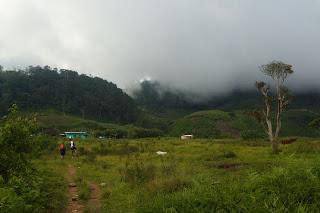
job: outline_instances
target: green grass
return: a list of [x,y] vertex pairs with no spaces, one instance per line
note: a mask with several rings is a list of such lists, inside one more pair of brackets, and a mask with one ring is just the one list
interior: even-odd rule
[[[281,146],[282,152],[278,155],[272,155],[270,145],[265,141],[246,141],[235,139],[199,139],[188,141],[183,141],[173,138],[152,139],[118,140],[95,140],[77,141],[79,156],[72,159],[68,150],[65,161],[60,161],[58,154],[45,156],[35,163],[61,171],[66,171],[67,164],[73,164],[77,169],[76,178],[100,185],[103,194],[102,199],[103,212],[210,212],[214,210],[222,212],[316,212],[319,207],[320,191],[320,159],[318,155],[320,150],[320,140],[316,139],[301,138],[293,144]],[[159,150],[169,152],[164,156],[159,156],[155,153]],[[84,185],[85,196],[89,196]]]
[[[87,131],[96,136],[105,134],[109,137],[147,137],[159,135],[168,135],[177,137],[183,134],[193,134],[198,138],[238,138],[242,136],[249,139],[250,137],[262,138],[264,135],[261,126],[253,118],[249,117],[242,111],[232,111],[208,110],[185,114],[188,112],[183,112],[179,115],[172,113],[167,113],[166,115],[158,114],[146,111],[141,112],[137,121],[132,125],[128,125],[122,126],[117,124],[105,123],[81,118],[69,115],[65,115],[52,111],[39,112],[37,116],[42,129],[52,135],[57,135],[63,131],[73,130],[80,131]],[[320,137],[320,130],[309,126],[310,122],[319,117],[319,115],[309,110],[288,110],[283,115],[283,127],[281,133],[283,137],[289,136],[312,137]]]
[[[140,120],[141,124],[145,124],[137,126],[132,125],[121,125],[109,123],[104,123],[92,120],[88,120],[77,117],[70,115],[63,115],[59,113],[51,111],[47,111],[45,112],[40,112],[36,114],[36,117],[39,122],[40,129],[46,134],[53,136],[57,136],[61,133],[67,131],[86,131],[93,137],[99,137],[101,136],[109,138],[132,138],[155,137],[163,134],[163,131],[160,130],[162,124],[156,122],[160,119],[154,117],[155,121],[150,121],[149,117],[145,120]],[[163,126],[163,129],[167,128],[167,126]],[[143,126],[148,127],[143,129]],[[138,123],[135,124],[138,125]]]
[[211,110],[205,111],[196,112],[186,116],[183,118],[176,121],[172,126],[171,135],[178,136],[182,134],[193,134],[197,137],[214,138],[223,138],[228,137],[230,138],[235,137],[239,137],[241,132],[248,129],[252,129],[256,130],[259,129],[259,125],[252,119],[240,112],[226,112],[218,110]]
[[121,128],[121,126],[119,125],[107,123],[98,122],[93,120],[85,119],[70,115],[63,115],[62,113],[54,112],[39,112],[41,113],[37,113],[37,118],[39,122],[41,127],[47,128],[51,127],[59,129],[73,129],[80,128],[89,129],[93,129],[116,128]]
[[[190,114],[178,120],[172,124],[170,134],[174,136],[178,136],[182,134],[193,134],[197,137],[204,138],[236,138],[242,135],[254,135],[259,138],[263,137],[261,125],[254,120],[255,119],[249,117],[242,111],[237,111],[227,112],[219,110],[211,110],[207,111],[201,111]],[[315,128],[311,128],[308,124],[313,120],[318,117],[318,115],[308,110],[289,110],[283,114],[283,126],[281,136],[291,136],[320,137],[320,130]]]

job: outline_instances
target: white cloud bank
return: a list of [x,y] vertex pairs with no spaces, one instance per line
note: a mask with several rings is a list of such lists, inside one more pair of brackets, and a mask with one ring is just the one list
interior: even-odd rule
[[53,67],[73,69],[83,73],[99,76],[116,83],[124,89],[142,78],[151,78],[182,90],[188,90],[201,94],[208,94],[225,92],[235,87],[251,87],[255,79],[263,77],[258,71],[258,66],[269,62],[274,59],[293,64],[296,71],[291,81],[296,89],[311,87],[319,88],[320,70],[320,0],[203,0],[54,0],[0,0],[0,63],[7,68],[17,67],[22,68],[29,65],[49,65]]

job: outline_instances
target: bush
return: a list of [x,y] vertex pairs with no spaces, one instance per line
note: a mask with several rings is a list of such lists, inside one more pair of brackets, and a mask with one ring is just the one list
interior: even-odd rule
[[43,152],[49,152],[56,151],[57,149],[57,144],[56,140],[58,140],[55,138],[43,135],[39,135],[35,137],[34,136],[33,143],[33,151],[37,154],[39,155],[40,154]]
[[35,118],[21,117],[18,115],[16,106],[10,109],[10,112],[0,129],[0,174],[5,182],[8,182],[11,176],[17,173],[21,174],[28,167],[30,155],[32,151],[33,145],[33,139],[32,134],[34,134],[37,125],[36,124]]
[[17,195],[13,188],[8,187],[4,188],[1,188],[0,186],[0,212],[25,212],[28,210],[26,206],[28,206],[27,205],[23,199]]
[[43,140],[41,138],[33,136],[37,126],[36,120],[32,117],[22,117],[18,115],[16,105],[10,109],[10,113],[4,121],[0,129],[0,208],[0,212],[57,212],[61,212],[65,204],[65,184],[62,177],[50,171],[37,171],[30,162],[32,155],[35,151],[43,150],[53,142],[49,140]]
[[0,185],[0,212],[61,212],[66,204],[65,191],[65,184],[63,178],[48,171],[44,171],[39,173],[34,172],[30,172],[26,175],[22,177],[19,176],[11,177],[7,185]]

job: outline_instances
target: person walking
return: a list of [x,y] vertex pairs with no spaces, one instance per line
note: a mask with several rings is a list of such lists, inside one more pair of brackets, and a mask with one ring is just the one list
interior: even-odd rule
[[66,148],[64,142],[63,142],[61,143],[60,143],[59,147],[61,159],[64,159]]
[[74,141],[72,140],[74,139],[70,139],[70,148],[72,152],[72,156],[74,156],[76,151],[76,146]]

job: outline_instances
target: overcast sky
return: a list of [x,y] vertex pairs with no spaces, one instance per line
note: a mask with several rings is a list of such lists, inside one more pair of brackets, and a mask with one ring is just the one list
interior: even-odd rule
[[80,72],[104,78],[117,84],[122,88],[130,87],[134,82],[148,78],[157,80],[172,87],[196,92],[200,94],[219,93],[239,86],[251,88],[255,79],[262,78],[257,66],[276,60],[281,60],[294,65],[295,73],[290,82],[297,88],[320,86],[320,0],[0,0],[0,63],[7,68],[17,67],[22,68],[28,65],[49,65],[53,67],[72,69]]

